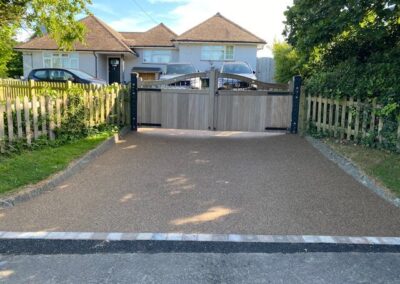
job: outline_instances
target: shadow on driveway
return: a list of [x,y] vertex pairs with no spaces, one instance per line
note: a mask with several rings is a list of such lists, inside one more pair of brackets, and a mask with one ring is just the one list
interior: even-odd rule
[[335,165],[326,159],[302,138],[292,135],[256,133],[188,131],[153,129],[143,129],[137,133],[127,135],[124,140],[98,158],[79,173],[65,181],[57,190],[42,195],[28,202],[0,211],[0,231],[36,231],[40,230],[69,231],[169,232],[210,233],[325,235],[367,235],[400,236],[400,209],[386,202],[355,181]]

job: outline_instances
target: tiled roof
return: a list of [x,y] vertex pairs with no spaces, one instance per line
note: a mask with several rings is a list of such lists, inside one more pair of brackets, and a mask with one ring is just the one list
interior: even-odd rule
[[235,23],[224,17],[219,13],[175,38],[176,41],[181,42],[221,42],[244,43],[250,43],[265,44],[266,42],[262,39],[258,37]]
[[119,32],[124,38],[124,42],[131,47],[172,47],[174,46],[172,41],[177,35],[171,30],[162,23],[145,32]]
[[[122,52],[133,52],[124,41],[122,35],[94,16],[90,15],[80,20],[86,27],[87,32],[85,38],[85,44],[77,43],[75,45],[75,50],[82,51],[99,51]],[[56,42],[47,35],[36,37],[27,42],[17,46],[16,49],[21,49],[54,50],[58,49]]]

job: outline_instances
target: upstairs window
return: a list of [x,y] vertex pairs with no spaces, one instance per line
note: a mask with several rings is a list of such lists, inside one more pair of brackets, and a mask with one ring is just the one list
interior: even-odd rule
[[46,68],[69,68],[78,69],[79,67],[79,54],[77,53],[59,53],[45,52],[43,55],[43,66]]
[[234,46],[230,45],[222,46],[212,45],[214,46],[202,46],[201,53],[201,60],[222,61],[234,60]]
[[143,63],[167,63],[171,62],[171,50],[144,50],[143,55]]

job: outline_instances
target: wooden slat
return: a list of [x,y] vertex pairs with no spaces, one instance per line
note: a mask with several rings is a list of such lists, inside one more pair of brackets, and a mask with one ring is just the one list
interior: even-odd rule
[[105,104],[106,120],[107,124],[110,124],[111,120],[110,119],[110,108],[111,102],[110,95],[107,91],[105,94]]
[[397,138],[397,142],[396,147],[397,145],[397,149],[400,153],[400,117],[398,120]]
[[56,98],[56,124],[58,128],[61,128],[61,122],[62,124],[61,119],[61,109],[62,99],[58,98]]
[[354,139],[355,141],[358,137],[359,133],[360,115],[360,99],[357,99],[356,103],[355,101],[356,109],[356,113],[354,125]]
[[322,114],[322,96],[319,96],[318,99],[318,108],[317,121],[316,126],[317,124],[317,131],[319,132],[321,130]]
[[35,140],[38,139],[39,135],[38,120],[38,103],[36,95],[34,94],[32,97],[32,107],[33,125],[33,136]]
[[93,92],[94,91],[90,90],[88,96],[88,103],[89,119],[89,126],[92,127],[94,126],[94,116],[93,99]]
[[24,99],[23,108],[24,106],[24,112],[25,128],[26,140],[28,145],[31,145],[32,135],[31,131],[30,116],[30,105],[29,100],[27,96],[25,96]]
[[54,103],[51,97],[48,97],[47,105],[49,122],[49,136],[50,140],[54,140],[55,139],[55,135],[54,131],[55,127],[54,116],[54,112],[53,103]]
[[47,125],[46,120],[47,122],[46,105],[46,98],[43,96],[41,96],[40,99],[40,105],[41,123],[41,135],[47,135]]
[[347,135],[347,140],[350,140],[352,136],[352,128],[353,118],[352,109],[354,100],[353,97],[351,97],[348,103],[349,104],[348,115]]
[[317,97],[313,96],[315,97],[312,97],[313,108],[312,109],[312,119],[313,123],[316,123],[317,107]]
[[20,98],[17,95],[15,102],[15,106],[17,121],[17,133],[19,138],[23,138],[22,123],[21,106]]
[[341,105],[342,105],[341,122],[341,131],[340,138],[343,139],[345,134],[346,128],[346,123],[347,105],[347,98],[344,98]]
[[333,116],[334,107],[333,100],[331,99],[328,100],[329,108],[329,120],[328,118],[329,122],[328,128],[330,132],[331,133],[332,133],[334,129]]
[[370,106],[366,103],[364,104],[363,105],[363,110],[362,127],[362,137],[365,138],[367,134],[367,130],[368,116],[368,109]]
[[[0,152],[3,153],[5,152],[5,130],[4,117],[5,107],[4,105],[0,103]],[[400,130],[400,127],[399,128]]]
[[8,134],[8,138],[9,142],[15,141],[14,140],[14,124],[12,112],[12,108],[11,99],[8,97],[7,96],[6,103],[7,121]]
[[308,95],[307,98],[307,113],[306,120],[307,122],[306,127],[308,131],[310,127],[311,110],[311,95]]
[[338,137],[339,123],[340,110],[340,106],[339,99],[336,99],[335,102],[335,116],[334,133],[334,137],[336,138]]
[[323,109],[323,119],[322,124],[323,122],[322,127],[325,132],[327,128],[327,114],[328,116],[327,109],[327,98],[324,98],[323,101],[324,106]]

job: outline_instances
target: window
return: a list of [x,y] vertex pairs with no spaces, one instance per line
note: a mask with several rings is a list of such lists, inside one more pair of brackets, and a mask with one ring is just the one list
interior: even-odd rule
[[33,76],[37,78],[38,79],[47,79],[47,71],[45,70],[39,70],[35,71],[35,72]]
[[144,50],[143,55],[143,63],[166,63],[171,62],[171,51],[169,50]]
[[64,70],[50,70],[49,73],[49,78],[50,80],[59,81],[65,81],[69,80],[73,81],[74,80],[74,76],[71,73],[63,71]]
[[203,46],[201,50],[201,60],[209,60],[216,61],[233,60],[234,58],[234,46],[228,45],[230,46]]
[[71,68],[78,69],[79,65],[79,54],[77,53],[53,53],[47,52],[43,54],[43,64],[45,68]]

